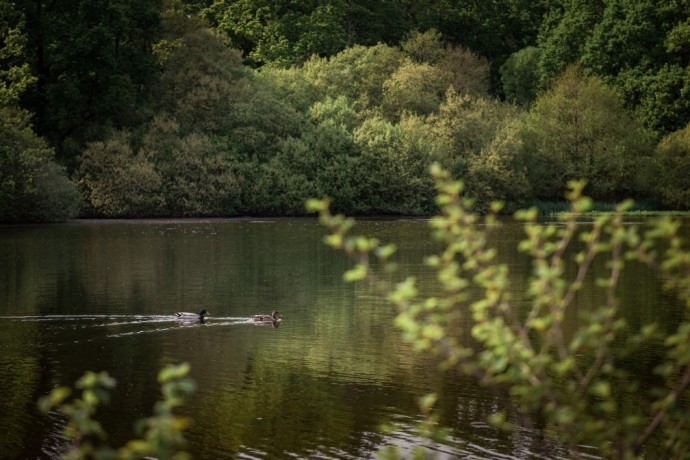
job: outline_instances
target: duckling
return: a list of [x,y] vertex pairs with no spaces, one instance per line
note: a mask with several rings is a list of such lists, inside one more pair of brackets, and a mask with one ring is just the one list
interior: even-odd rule
[[205,308],[201,308],[197,313],[183,312],[177,312],[174,314],[178,319],[183,320],[204,320],[204,316],[210,316]]

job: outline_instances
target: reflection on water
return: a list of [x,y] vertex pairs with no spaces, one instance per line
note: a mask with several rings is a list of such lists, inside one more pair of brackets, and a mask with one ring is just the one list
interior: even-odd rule
[[[0,227],[0,383],[6,392],[0,400],[0,429],[14,434],[0,438],[0,451],[9,458],[55,458],[63,445],[60,418],[38,414],[34,402],[54,386],[73,383],[85,370],[108,370],[118,381],[112,400],[99,414],[114,447],[131,438],[134,420],[149,415],[160,394],[155,374],[163,365],[189,361],[199,388],[181,412],[195,420],[188,434],[191,454],[200,459],[239,458],[373,458],[380,449],[392,444],[409,453],[414,445],[423,445],[439,458],[568,458],[567,452],[550,438],[524,430],[506,435],[483,422],[499,405],[494,396],[454,373],[439,374],[432,359],[413,353],[391,325],[395,312],[366,286],[342,283],[342,274],[348,267],[347,259],[322,244],[323,231],[314,220],[245,221],[85,222],[46,226]],[[421,262],[437,249],[429,240],[426,221],[362,221],[359,228],[400,246],[400,276],[415,275],[423,293],[437,289],[434,275]],[[633,326],[664,318],[668,328],[673,324],[674,303],[661,293],[654,278],[637,266],[624,273],[623,303]],[[420,421],[417,398],[429,391],[438,391],[441,422],[451,428],[451,437],[442,444],[420,439],[414,426]],[[493,235],[500,256],[515,276],[514,289],[522,290],[530,270],[529,261],[515,251],[521,228],[509,222]],[[203,306],[213,315],[202,322],[178,321],[173,311],[196,311]],[[251,314],[267,314],[278,309],[284,318],[276,327],[252,324]],[[600,301],[594,288],[578,300],[579,310]],[[381,425],[395,427],[384,435]]]

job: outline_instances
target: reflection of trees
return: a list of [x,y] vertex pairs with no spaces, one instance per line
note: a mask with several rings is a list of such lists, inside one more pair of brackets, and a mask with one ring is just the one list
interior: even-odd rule
[[40,360],[40,351],[35,348],[39,340],[40,331],[37,323],[27,323],[29,322],[7,324],[3,322],[4,329],[0,337],[0,380],[2,384],[3,394],[0,400],[0,429],[4,434],[0,439],[0,451],[4,458],[20,458],[26,454],[25,448],[27,441],[35,436],[35,427],[25,422],[36,410],[36,400],[39,394],[40,379],[42,374]]

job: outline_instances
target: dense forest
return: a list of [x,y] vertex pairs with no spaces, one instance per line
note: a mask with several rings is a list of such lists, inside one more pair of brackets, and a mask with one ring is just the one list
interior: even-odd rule
[[507,211],[530,202],[562,200],[568,179],[587,179],[586,193],[602,202],[631,197],[661,209],[690,209],[690,0],[495,0],[487,3],[465,0],[59,0],[0,0],[0,221],[50,221],[76,217],[290,216],[303,214],[306,198],[329,196],[334,209],[352,214],[427,215],[435,210],[429,164],[438,162],[463,181],[479,212],[494,200],[504,200]]

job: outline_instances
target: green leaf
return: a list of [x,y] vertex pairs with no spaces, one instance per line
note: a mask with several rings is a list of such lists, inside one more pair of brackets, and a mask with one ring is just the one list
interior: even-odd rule
[[363,280],[367,276],[368,270],[367,266],[362,264],[358,264],[353,268],[345,272],[343,276],[343,279],[348,282],[359,281]]

